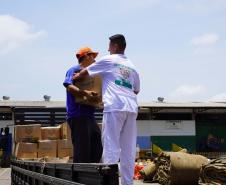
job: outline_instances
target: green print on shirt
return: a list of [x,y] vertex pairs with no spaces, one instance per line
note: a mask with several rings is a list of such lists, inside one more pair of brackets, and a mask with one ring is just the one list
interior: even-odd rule
[[115,84],[121,86],[131,89],[132,89],[132,86],[130,82],[128,81],[126,81],[123,79],[119,80],[115,80]]
[[119,68],[123,68],[128,70],[132,72],[136,71],[135,70],[131,68],[121,64],[115,64],[113,65]]

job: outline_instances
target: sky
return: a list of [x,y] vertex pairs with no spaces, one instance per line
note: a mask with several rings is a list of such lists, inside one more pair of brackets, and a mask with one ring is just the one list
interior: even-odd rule
[[135,65],[140,75],[141,83],[141,90],[138,98],[138,102],[148,102],[157,101],[157,97],[164,97],[164,102],[207,102],[212,101],[219,102],[226,101],[226,0],[173,0],[169,1],[163,0],[88,0],[49,0],[41,1],[35,0],[31,1],[23,0],[0,0],[0,100],[4,95],[9,96],[11,100],[43,100],[44,95],[50,95],[52,100],[65,100],[65,89],[62,84],[67,70],[72,66],[78,64],[74,53],[81,47],[88,46],[99,53],[97,59],[108,54],[109,35],[120,33],[125,35],[127,42],[126,55]]

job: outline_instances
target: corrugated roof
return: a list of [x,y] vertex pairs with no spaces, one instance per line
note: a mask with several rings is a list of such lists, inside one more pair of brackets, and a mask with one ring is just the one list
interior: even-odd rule
[[[162,102],[150,102],[144,103],[146,102],[142,103],[139,103],[139,107],[150,107],[173,108],[216,108],[226,108],[226,102],[196,102],[180,103]],[[64,107],[66,106],[66,102],[64,101],[18,101],[4,100],[0,100],[0,107]]]
[[169,108],[226,108],[226,102],[191,102],[183,103],[177,102],[179,103],[162,102],[150,102],[148,103],[139,103],[139,106],[142,107],[160,107],[164,108],[162,107]]
[[65,107],[66,105],[65,101],[13,101],[7,100],[4,100],[0,101],[0,107]]

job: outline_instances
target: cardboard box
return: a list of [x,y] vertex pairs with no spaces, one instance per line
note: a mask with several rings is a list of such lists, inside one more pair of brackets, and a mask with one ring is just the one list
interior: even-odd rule
[[61,127],[59,126],[55,126],[57,127],[41,127],[41,139],[44,140],[56,140],[61,139]]
[[59,158],[60,157],[54,158],[50,157],[44,158],[45,160],[45,162],[52,163],[68,163],[70,161],[70,157],[68,155],[67,157]]
[[71,131],[70,127],[67,122],[65,122],[61,124],[61,138],[63,139],[67,139],[71,140]]
[[14,138],[15,142],[36,142],[41,139],[41,125],[39,124],[34,124],[30,125],[16,125],[15,128],[14,134],[15,132]]
[[63,140],[58,140],[58,157],[68,157],[66,156],[72,157],[73,155],[73,148],[72,141],[70,140],[65,139]]
[[89,77],[85,77],[80,80],[75,82],[74,85],[78,87],[79,89],[83,90],[96,91],[94,92],[98,93],[97,98],[95,98],[95,102],[93,99],[92,101],[88,100],[86,96],[77,96],[75,97],[75,101],[82,104],[91,105],[97,107],[101,107],[103,106],[102,99],[102,81],[100,76],[96,76],[92,77],[88,76]]
[[15,152],[15,157],[20,158],[37,158],[38,146],[38,144],[36,143],[26,143],[18,142],[20,143],[16,143]]
[[39,141],[38,150],[38,158],[45,157],[57,157],[57,140],[41,140]]

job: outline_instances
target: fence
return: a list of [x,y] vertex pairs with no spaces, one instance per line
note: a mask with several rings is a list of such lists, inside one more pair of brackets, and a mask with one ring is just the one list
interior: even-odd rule
[[109,165],[103,164],[74,163],[61,164],[59,163],[45,163],[29,161],[12,160],[11,167],[12,171],[11,172],[11,177],[12,185],[21,185],[19,184],[28,185],[70,185],[119,185],[118,170],[118,165],[116,164]]

